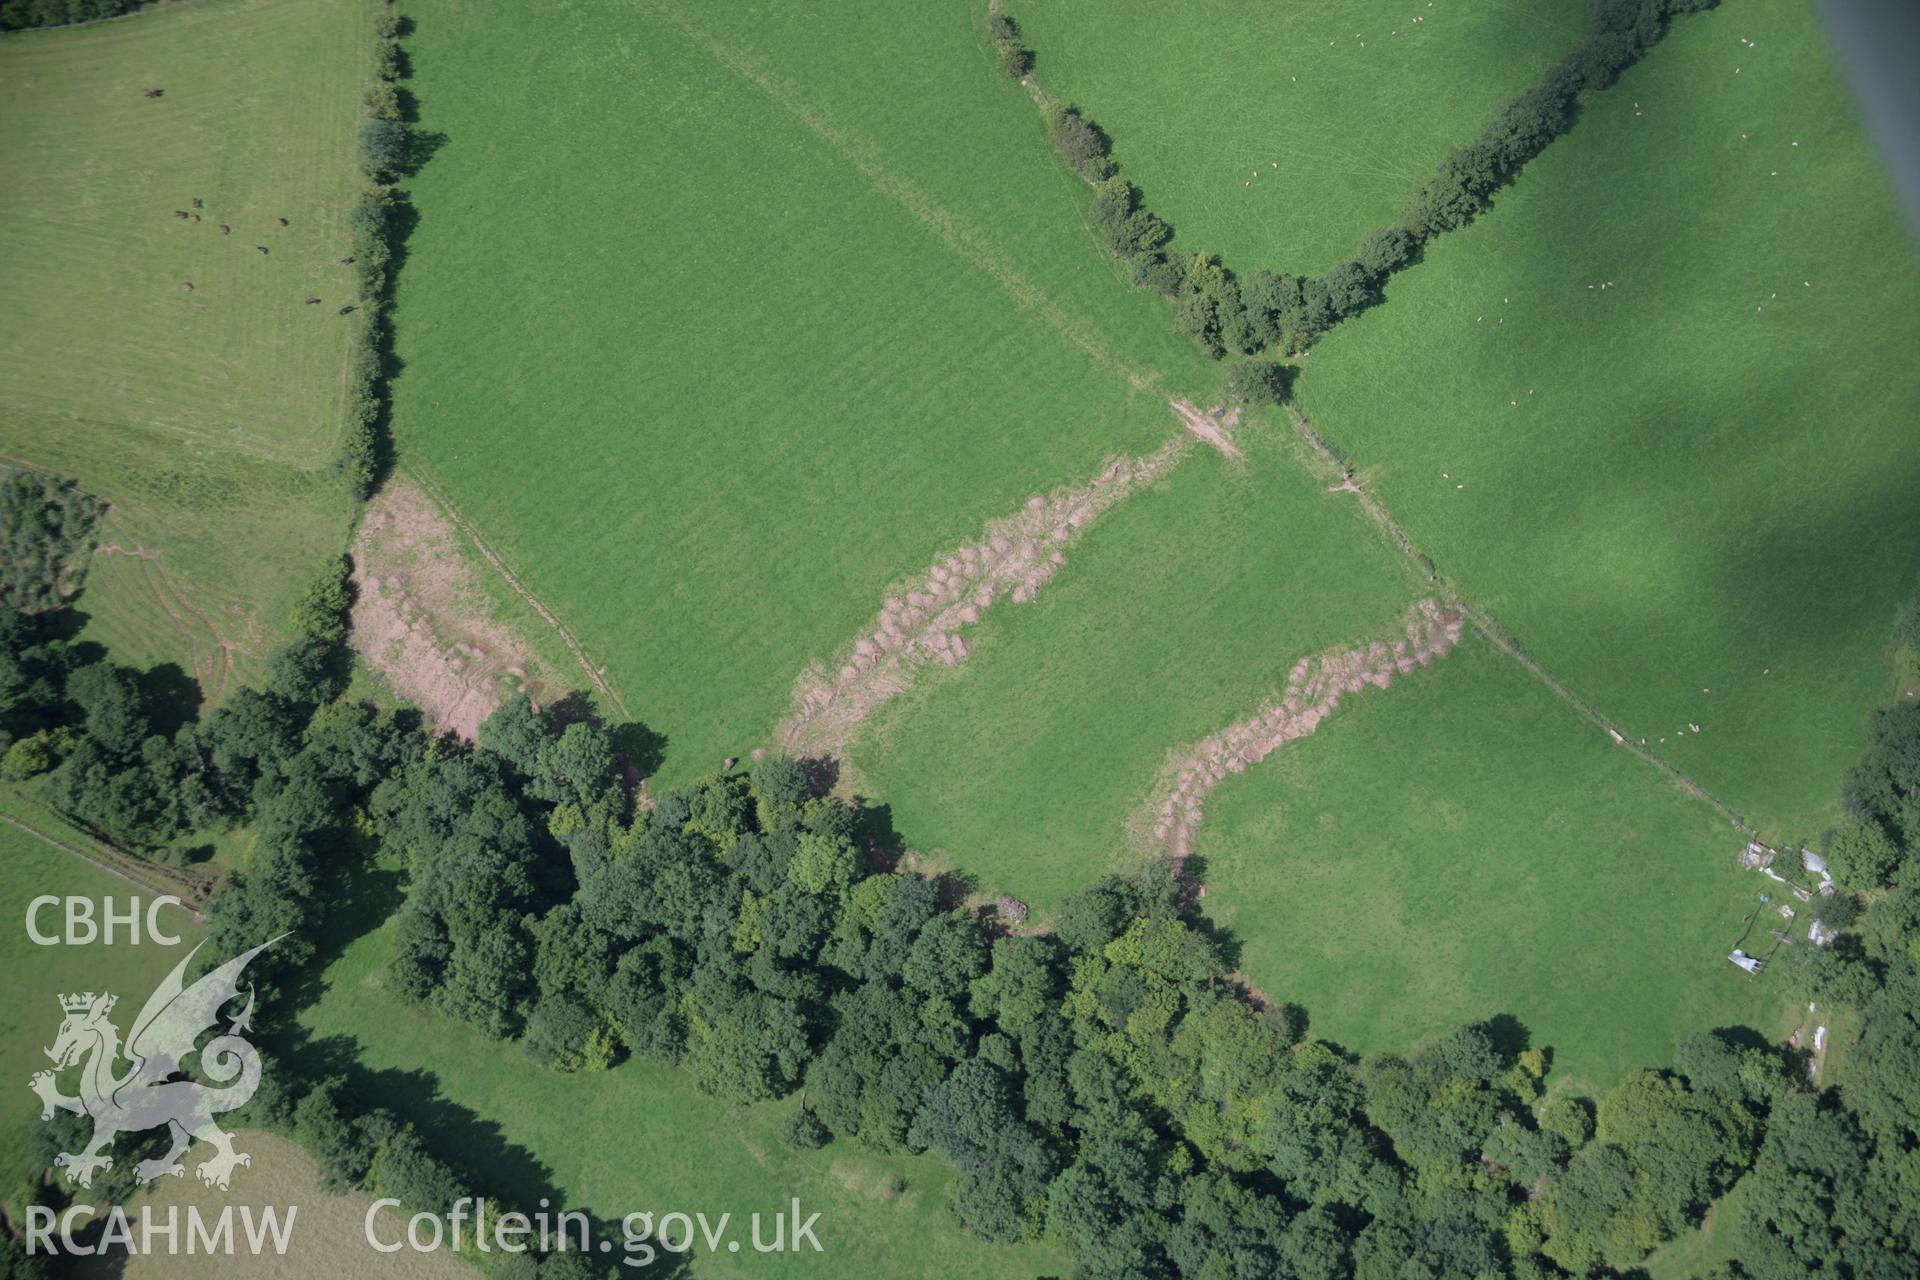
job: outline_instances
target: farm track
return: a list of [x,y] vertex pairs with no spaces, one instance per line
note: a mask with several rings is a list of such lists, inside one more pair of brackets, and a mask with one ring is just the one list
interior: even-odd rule
[[624,720],[631,721],[634,717],[625,702],[593,664],[581,644],[568,627],[526,587],[483,538],[473,524],[462,515],[435,483],[419,472],[411,469],[408,474],[440,509],[502,579],[561,639],[595,688],[617,708]]
[[1327,482],[1328,491],[1353,493],[1367,519],[1438,589],[1448,604],[1471,620],[1475,630],[1560,699],[1642,761],[1664,774],[1673,785],[1716,810],[1741,832],[1751,835],[1756,831],[1733,808],[1704,789],[1689,776],[1629,738],[1611,719],[1552,675],[1520,645],[1519,641],[1447,579],[1397,522],[1381,500],[1371,492],[1339,453],[1321,436],[1295,404],[1290,401],[1283,407],[1294,432],[1305,448],[1295,455],[1317,478]]
[[208,882],[184,872],[169,869],[125,853],[101,842],[95,842],[95,852],[90,852],[51,835],[8,813],[0,812],[0,821],[107,874],[148,891],[177,894],[191,906],[196,920],[203,919],[199,910],[208,896]]

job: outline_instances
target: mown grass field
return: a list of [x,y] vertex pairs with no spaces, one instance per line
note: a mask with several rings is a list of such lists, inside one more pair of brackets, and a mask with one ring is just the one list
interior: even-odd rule
[[[413,186],[422,219],[400,287],[398,408],[409,465],[430,477],[582,642],[636,714],[667,739],[664,781],[682,780],[766,740],[802,667],[853,639],[891,585],[1036,492],[1089,473],[1103,454],[1147,450],[1176,431],[1166,394],[1204,394],[1210,374],[1167,330],[1163,304],[1121,286],[1074,218],[1082,195],[1039,143],[1030,102],[995,76],[972,13],[943,5],[881,23],[844,8],[748,15],[590,2],[527,20],[415,0],[409,49],[425,127],[448,140]],[[1244,463],[1197,451],[1163,485],[1104,515],[1035,605],[997,605],[964,667],[932,676],[883,711],[851,754],[857,786],[889,806],[896,831],[935,860],[1046,910],[1103,871],[1136,862],[1127,826],[1169,752],[1251,711],[1302,655],[1374,637],[1427,588],[1344,497],[1322,492],[1277,419],[1243,426]],[[1625,757],[1606,797],[1587,799],[1587,758],[1559,745],[1595,732],[1544,692],[1506,751],[1558,762],[1537,784],[1624,843],[1675,845],[1683,884],[1617,875],[1608,905],[1625,947],[1649,954],[1729,910],[1713,816]],[[1437,911],[1416,921],[1405,950],[1449,948],[1401,1042],[1473,1017],[1530,1012],[1595,1077],[1669,1053],[1673,1030],[1745,1016],[1712,964],[1660,971],[1675,992],[1673,1020],[1610,1050],[1637,990],[1581,1031],[1563,1003],[1589,962],[1548,950],[1509,982],[1477,982],[1525,949],[1492,931],[1456,942],[1459,922]],[[1297,883],[1295,870],[1265,854],[1211,898],[1243,922],[1256,981],[1278,976],[1291,934],[1256,922]],[[1356,866],[1355,894],[1390,893],[1401,871],[1392,853],[1430,839],[1432,815],[1403,809],[1369,833],[1383,852]],[[1494,787],[1461,799],[1462,827],[1531,848]],[[1485,681],[1438,666],[1407,685],[1461,685],[1463,708]],[[1543,62],[1577,35],[1573,22],[1534,47]],[[1317,1013],[1338,986],[1285,992]],[[1287,835],[1278,829],[1235,835],[1247,849]],[[1401,689],[1360,699],[1391,708]]]
[[[1769,881],[1734,866],[1743,838],[1710,810],[1613,745],[1504,654],[1473,636],[1434,668],[1345,704],[1325,725],[1214,792],[1197,846],[1208,891],[1204,905],[1242,943],[1242,970],[1270,997],[1306,1007],[1314,1033],[1360,1052],[1401,1049],[1467,1021],[1509,1014],[1529,1028],[1534,1045],[1552,1048],[1555,1069],[1602,1090],[1632,1068],[1670,1063],[1674,1042],[1692,1032],[1737,1023],[1780,1033],[1785,1000],[1767,974],[1751,980],[1724,959]],[[1777,918],[1764,913],[1744,945],[1763,955]]]
[[[0,1092],[0,1149],[10,1153],[1,1195],[11,1195],[24,1171],[18,1163],[33,1127],[39,1123],[40,1100],[25,1087],[30,1075],[51,1065],[42,1051],[53,1042],[63,1017],[57,997],[79,991],[111,991],[122,999],[116,1019],[124,1031],[150,992],[205,932],[180,908],[164,908],[161,927],[183,939],[179,947],[158,946],[144,940],[145,905],[156,895],[97,869],[5,823],[0,825],[0,956],[8,975],[8,997],[0,1003],[0,1076],[9,1086]],[[92,898],[98,921],[109,896],[122,912],[132,896],[142,900],[142,944],[130,945],[118,934],[114,943],[37,946],[25,931],[30,901],[44,895]],[[63,933],[63,907],[44,907],[37,922],[43,934]]]
[[1172,6],[1137,0],[1007,0],[1036,56],[1035,75],[1050,95],[1076,104],[1111,134],[1122,173],[1144,191],[1149,207],[1172,223],[1183,249],[1218,254],[1233,268],[1319,274],[1352,250],[1366,232],[1397,220],[1410,193],[1449,149],[1471,142],[1486,118],[1578,43],[1586,28],[1586,7],[1577,1],[1462,3],[1457,0],[1343,0],[1311,5],[1250,5],[1231,0],[1204,0]]
[[[744,1246],[738,1254],[702,1254],[691,1265],[695,1275],[1007,1277],[1063,1273],[1067,1260],[1049,1248],[985,1246],[966,1236],[948,1217],[943,1201],[954,1170],[933,1158],[883,1158],[838,1142],[814,1152],[796,1153],[780,1143],[778,1128],[793,1100],[743,1107],[703,1097],[682,1072],[629,1061],[604,1074],[564,1075],[531,1066],[513,1044],[499,1044],[390,994],[382,986],[392,929],[383,927],[354,940],[326,973],[327,991],[301,1018],[315,1036],[350,1040],[362,1065],[390,1083],[388,1105],[414,1122],[445,1157],[493,1175],[484,1194],[528,1206],[547,1195],[557,1208],[583,1209],[616,1228],[629,1212],[733,1214],[735,1236],[744,1239],[749,1215],[785,1209],[793,1197],[821,1217],[815,1231],[823,1250],[763,1256]],[[410,1108],[407,1098],[431,1094],[424,1106]]]
[[1443,239],[1391,285],[1389,303],[1340,328],[1315,349],[1297,392],[1321,431],[1345,448],[1432,559],[1566,684],[1773,836],[1812,838],[1828,820],[1868,709],[1884,697],[1891,618],[1920,561],[1920,463],[1911,447],[1920,387],[1920,274],[1907,233],[1811,10],[1787,0],[1762,0],[1685,21],[1468,229]]
[[[684,779],[767,740],[803,667],[852,639],[894,581],[1038,491],[1092,470],[1110,450],[1145,450],[1179,430],[1165,397],[1217,377],[1168,327],[1163,303],[1122,287],[1077,222],[1078,197],[1035,137],[1031,103],[991,76],[971,13],[954,6],[864,21],[843,5],[782,57],[818,56],[831,72],[806,81],[742,43],[709,14],[599,1],[535,15],[416,0],[409,49],[425,128],[449,139],[412,185],[421,218],[398,289],[398,349],[407,366],[393,388],[407,465],[426,473],[581,641],[637,716],[667,738],[666,777]],[[885,87],[932,78],[892,111],[870,109]],[[841,69],[847,27],[857,25],[862,58]],[[895,144],[916,129],[934,145]]]
[[349,295],[345,217],[358,192],[357,145],[362,93],[372,77],[370,0],[197,0],[123,21],[0,39],[0,172],[0,254],[8,263],[9,304],[0,317],[0,455],[69,474],[113,504],[100,541],[138,554],[97,556],[83,608],[120,661],[175,661],[217,695],[234,669],[248,673],[283,629],[285,608],[323,554],[341,544],[348,505],[330,468],[341,439],[350,320],[335,313]]

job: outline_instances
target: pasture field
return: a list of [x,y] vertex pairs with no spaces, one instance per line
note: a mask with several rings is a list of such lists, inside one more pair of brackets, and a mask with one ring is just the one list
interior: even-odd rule
[[764,1274],[769,1267],[797,1276],[1026,1276],[1064,1272],[1066,1258],[1040,1245],[997,1248],[974,1241],[953,1224],[943,1205],[954,1171],[938,1159],[881,1157],[838,1142],[814,1152],[793,1152],[779,1141],[779,1124],[796,1100],[742,1107],[701,1096],[684,1073],[629,1060],[607,1073],[559,1074],[527,1064],[517,1045],[494,1042],[381,989],[392,938],[391,924],[355,939],[325,974],[326,991],[301,1017],[315,1037],[350,1043],[360,1064],[383,1081],[386,1105],[415,1123],[437,1152],[463,1166],[490,1170],[497,1178],[483,1193],[527,1206],[548,1195],[556,1207],[583,1209],[617,1229],[623,1216],[636,1212],[732,1213],[736,1237],[745,1239],[749,1215],[784,1209],[793,1196],[821,1216],[815,1232],[825,1251],[788,1253],[771,1260],[743,1247],[739,1254],[697,1255],[692,1274],[717,1277]]
[[[413,186],[422,218],[400,286],[398,410],[414,467],[475,524],[526,585],[567,623],[636,715],[667,739],[664,781],[679,781],[762,742],[787,709],[794,676],[858,636],[889,589],[1035,492],[1090,473],[1105,454],[1145,452],[1178,432],[1165,398],[1205,386],[1208,370],[1166,333],[1163,304],[1123,288],[1070,217],[1080,194],[1036,141],[1030,103],[993,79],[972,15],[937,6],[881,24],[841,10],[725,15],[661,5],[581,4],[531,26],[437,0],[413,0],[410,52],[425,127],[447,141]],[[880,712],[850,755],[856,787],[883,800],[900,835],[939,861],[1045,911],[1102,871],[1138,860],[1130,826],[1169,752],[1249,712],[1301,656],[1374,637],[1428,589],[1355,509],[1302,469],[1278,418],[1241,426],[1244,462],[1196,449],[1165,481],[1100,518],[1034,605],[999,605],[964,667],[930,676]],[[1718,819],[1624,756],[1612,789],[1591,811],[1619,839],[1677,842],[1688,868],[1719,865]],[[1583,1035],[1526,984],[1472,987],[1470,973],[1517,955],[1519,943],[1454,953],[1461,998],[1423,1013],[1420,1026],[1543,1008],[1541,1034],[1570,1044],[1582,1071],[1602,1077],[1630,1059]],[[1620,878],[1626,916],[1651,937],[1680,936],[1731,908],[1723,887]],[[1270,852],[1223,901],[1244,917],[1290,895],[1298,874]],[[1539,738],[1540,755],[1591,729],[1542,689],[1518,741]],[[1684,1014],[1736,1020],[1704,971],[1686,976]],[[1499,831],[1505,794],[1487,787],[1458,804],[1468,831]],[[1533,958],[1539,989],[1562,993],[1588,970],[1556,954]],[[1389,850],[1419,841],[1428,820],[1406,811],[1374,832]],[[1542,788],[1586,787],[1582,761],[1540,780]],[[1630,1043],[1663,1057],[1679,1018]],[[1440,665],[1409,685],[1484,684]],[[1578,34],[1573,23],[1535,52],[1547,61]],[[1390,707],[1400,690],[1359,698]]]
[[[1215,791],[1196,847],[1208,891],[1203,905],[1242,943],[1241,969],[1270,997],[1306,1007],[1313,1033],[1357,1051],[1399,1050],[1465,1022],[1508,1013],[1528,1028],[1533,1044],[1552,1049],[1555,1071],[1603,1090],[1632,1068],[1670,1063],[1675,1041],[1698,1030],[1739,1023],[1782,1034],[1786,1000],[1766,973],[1752,980],[1724,959],[1770,881],[1734,866],[1743,838],[1709,809],[1615,746],[1491,643],[1472,636],[1432,669],[1345,705],[1323,727]],[[1758,955],[1770,945],[1771,907],[1743,943]]]
[[1272,270],[1317,275],[1351,252],[1367,232],[1396,221],[1412,191],[1449,149],[1469,143],[1494,111],[1574,47],[1587,31],[1586,6],[1577,0],[1475,2],[1406,0],[1338,0],[1312,5],[1251,5],[1232,0],[1203,0],[1171,6],[1144,0],[1007,0],[1006,7],[1036,55],[1035,76],[1051,96],[1073,103],[1111,134],[1122,174],[1144,191],[1148,207],[1171,223],[1184,250],[1218,254],[1236,271]]
[[1423,593],[1424,584],[1361,516],[1348,495],[1329,494],[1297,463],[1286,427],[1265,421],[1243,424],[1244,462],[1203,451],[1182,464],[1164,484],[1111,511],[1069,555],[1067,568],[1031,605],[1001,605],[969,662],[889,704],[851,755],[863,789],[887,802],[899,833],[944,865],[980,878],[982,889],[1011,892],[1043,914],[1105,871],[1138,862],[1129,830],[1169,752],[1251,712],[1299,659],[1332,646],[1372,639]]
[[[1564,683],[1772,837],[1811,839],[1829,821],[1866,712],[1887,694],[1884,662],[1895,606],[1911,589],[1920,540],[1920,461],[1911,446],[1920,386],[1920,268],[1813,10],[1789,0],[1758,0],[1685,21],[1469,228],[1435,241],[1422,264],[1395,277],[1388,303],[1339,328],[1314,350],[1296,393],[1321,432],[1340,446],[1442,570]],[[1814,357],[1841,340],[1842,358]]]
[[[599,0],[538,14],[415,0],[409,50],[424,128],[448,140],[411,186],[421,216],[398,287],[396,410],[407,456],[571,630],[636,716],[666,737],[666,778],[681,781],[768,739],[804,666],[852,639],[894,580],[1050,485],[1092,471],[1108,452],[1148,448],[1179,431],[1166,396],[1212,385],[1218,374],[1168,327],[1164,303],[1124,288],[1076,221],[1077,196],[1036,138],[1031,102],[991,77],[972,12],[945,5],[864,22],[857,33],[876,77],[931,81],[934,92],[873,112],[874,83],[835,69],[822,90],[704,25],[711,15]],[[853,6],[796,52],[837,57]],[[894,147],[892,130],[937,134],[944,149]]]
[[[5,823],[0,823],[0,946],[0,959],[8,976],[8,998],[0,1004],[0,1074],[10,1085],[0,1092],[0,1151],[24,1152],[31,1128],[38,1123],[41,1101],[24,1086],[32,1073],[50,1067],[42,1049],[52,1044],[63,1016],[56,999],[62,994],[87,990],[115,992],[121,999],[120,1024],[123,1030],[151,991],[205,932],[186,912],[171,908],[162,911],[163,927],[183,940],[179,947],[101,943],[48,946],[35,945],[26,932],[27,908],[32,899],[44,895],[94,898],[97,916],[109,896],[124,910],[130,895],[147,902],[154,894],[101,871]],[[10,1195],[23,1173],[16,1155],[0,1173],[6,1181],[1,1194]],[[44,908],[39,921],[43,933],[61,933],[61,908]]]
[[0,39],[0,172],[0,254],[8,263],[9,305],[0,316],[0,456],[69,474],[113,504],[100,541],[117,549],[97,556],[82,607],[122,662],[176,661],[217,696],[235,667],[248,672],[281,633],[286,605],[342,537],[349,508],[331,466],[342,438],[349,323],[330,303],[350,299],[346,217],[358,194],[357,142],[363,90],[371,80],[371,0],[196,0],[123,21]]

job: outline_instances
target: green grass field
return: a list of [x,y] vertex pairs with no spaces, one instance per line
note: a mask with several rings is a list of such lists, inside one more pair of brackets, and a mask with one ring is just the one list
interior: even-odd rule
[[[1321,728],[1215,792],[1197,846],[1208,888],[1205,906],[1243,944],[1242,969],[1272,998],[1305,1006],[1314,1033],[1359,1052],[1401,1049],[1467,1021],[1508,1013],[1528,1027],[1535,1045],[1552,1048],[1556,1071],[1603,1089],[1632,1068],[1670,1062],[1674,1041],[1693,1032],[1737,1022],[1776,1032],[1785,1001],[1767,975],[1751,980],[1724,959],[1769,880],[1734,867],[1743,838],[1707,808],[1616,747],[1487,641],[1472,637],[1434,668],[1347,704]],[[1760,954],[1766,946],[1769,915],[1756,922],[1746,948]]]
[[1030,606],[1003,605],[967,664],[888,706],[852,757],[863,783],[891,807],[895,825],[912,844],[1045,912],[1105,871],[1136,861],[1127,830],[1169,752],[1251,712],[1262,696],[1280,688],[1296,660],[1332,646],[1370,640],[1421,595],[1423,584],[1342,495],[1327,495],[1296,460],[1284,428],[1265,421],[1241,428],[1250,452],[1243,463],[1202,451],[1164,484],[1109,513],[1073,552],[1061,577]]
[[1138,0],[1007,0],[1037,58],[1035,76],[1051,95],[1076,104],[1111,134],[1122,173],[1145,192],[1148,207],[1171,223],[1185,251],[1219,253],[1231,268],[1319,274],[1352,250],[1366,232],[1396,221],[1410,193],[1450,148],[1467,144],[1502,102],[1527,87],[1586,33],[1585,6],[1575,1],[1421,4],[1421,0],[1335,0],[1331,3],[1279,6],[1208,0],[1169,6]]
[[[407,1003],[381,989],[392,930],[384,927],[355,940],[326,974],[327,991],[302,1019],[317,1036],[344,1037],[356,1044],[361,1065],[378,1073],[402,1072],[431,1089],[440,1124],[423,1123],[423,1131],[445,1156],[496,1174],[484,1193],[526,1205],[547,1194],[557,1207],[583,1209],[614,1225],[633,1212],[733,1213],[737,1224],[756,1211],[767,1215],[797,1196],[808,1213],[818,1210],[821,1253],[706,1255],[696,1258],[692,1273],[702,1276],[764,1275],[769,1268],[797,1276],[1025,1276],[1063,1273],[1066,1259],[1041,1246],[994,1248],[965,1237],[943,1208],[953,1169],[932,1158],[885,1158],[835,1142],[815,1152],[797,1153],[782,1145],[777,1131],[792,1101],[743,1107],[705,1098],[682,1072],[629,1061],[604,1074],[562,1075],[527,1064],[516,1046],[487,1041],[467,1028]],[[450,1113],[478,1115],[470,1124],[447,1119]],[[388,1103],[407,1116],[406,1104],[395,1096]]]
[[[1867,710],[1886,694],[1884,659],[1895,604],[1912,589],[1920,537],[1912,409],[1920,400],[1920,280],[1911,243],[1811,10],[1787,0],[1759,0],[1685,21],[1467,230],[1445,237],[1389,287],[1389,303],[1338,329],[1314,351],[1297,393],[1322,432],[1344,447],[1433,560],[1567,685],[1773,836],[1810,838],[1827,822]],[[1843,357],[1813,359],[1840,341]]]
[[[416,0],[410,50],[425,126],[448,141],[414,186],[422,218],[398,300],[406,463],[429,475],[582,642],[635,713],[666,737],[668,783],[767,740],[801,667],[853,639],[892,583],[1035,493],[1089,472],[1104,453],[1148,449],[1176,430],[1164,396],[1202,389],[1209,372],[1166,331],[1164,306],[1120,285],[1073,217],[1082,197],[1041,145],[1025,95],[994,78],[973,14],[941,6],[881,24],[841,9],[751,15],[594,3],[524,21]],[[1103,871],[1135,862],[1126,827],[1169,752],[1249,712],[1302,655],[1375,636],[1427,588],[1350,503],[1311,478],[1279,420],[1245,425],[1245,462],[1198,451],[1164,483],[1104,516],[1034,606],[999,605],[964,667],[930,677],[884,710],[851,755],[857,786],[890,806],[893,825],[919,851],[1044,910]],[[1513,961],[1515,945],[1490,934],[1456,946],[1457,923],[1435,911],[1403,943],[1411,951],[1447,946],[1457,997],[1425,1002],[1414,1034],[1501,1011],[1532,1015],[1596,1077],[1669,1051],[1673,1028],[1745,1016],[1712,967],[1677,970],[1674,1018],[1618,1052],[1601,1047],[1629,1005],[1607,1012],[1589,1039],[1560,1012],[1586,962],[1552,954],[1499,985],[1474,979]],[[1693,832],[1682,843],[1705,882],[1619,881],[1622,944],[1651,955],[1729,908],[1717,846]],[[1588,813],[1617,839],[1674,840],[1675,824],[1717,831],[1717,819],[1623,755],[1614,789]],[[1559,746],[1594,730],[1543,691],[1517,739],[1556,764],[1538,785],[1586,796],[1586,759]],[[1218,901],[1248,919],[1291,894],[1295,872],[1265,856]],[[1380,892],[1398,875],[1392,852],[1427,840],[1429,815],[1404,810],[1372,832],[1383,852],[1366,876]],[[1484,788],[1458,802],[1464,830],[1524,835],[1499,816],[1507,796]],[[1287,932],[1261,929],[1255,979],[1283,978]],[[1408,683],[1479,687],[1441,667]],[[1573,38],[1572,25],[1533,48],[1545,60]],[[1338,988],[1288,992],[1315,1012]]]
[[[763,9],[627,0],[512,7],[407,0],[409,87],[437,154],[408,185],[419,219],[396,292],[399,459],[476,528],[664,744],[668,785],[770,741],[801,672],[860,635],[889,590],[1030,497],[1178,436],[1170,395],[1210,402],[1219,372],[1173,332],[1164,301],[1128,287],[1082,223],[1086,192],[1047,149],[1029,95],[996,73],[976,0],[876,12],[846,0]],[[1810,13],[1779,0],[1685,21],[1466,231],[1447,236],[1306,360],[1301,402],[1448,577],[1568,686],[1773,835],[1808,836],[1827,819],[1866,710],[1886,694],[1881,655],[1920,546],[1910,419],[1920,396],[1920,271]],[[321,554],[340,549],[354,513],[330,464],[340,444],[348,322],[302,297],[340,294],[374,0],[193,0],[102,26],[0,39],[0,242],[12,287],[0,327],[0,461],[66,472],[113,503],[80,608],[119,662],[179,662],[213,699],[257,671]],[[1213,792],[1192,869],[1249,982],[1352,1051],[1401,1050],[1466,1021],[1510,1014],[1553,1054],[1556,1082],[1600,1091],[1693,1031],[1739,1022],[1780,1034],[1786,997],[1725,963],[1731,945],[1765,950],[1771,910],[1741,933],[1768,881],[1733,868],[1742,836],[1479,635],[1434,666],[1346,700],[1329,722]],[[866,726],[845,775],[928,861],[1047,911],[1100,874],[1140,862],[1138,815],[1170,753],[1252,712],[1301,657],[1378,638],[1433,586],[1321,475],[1277,411],[1242,423],[1236,461],[1196,445],[1170,475],[1102,515],[1034,605],[997,604],[963,667],[931,671]],[[1238,267],[1318,271],[1397,211],[1421,175],[1581,37],[1585,6],[1336,3],[1314,9],[1011,0],[1047,86],[1111,130],[1124,170],[1181,237]],[[629,1061],[604,1074],[553,1074],[384,988],[393,927],[345,902],[328,913],[319,997],[295,1016],[493,1198],[624,1213],[820,1211],[823,1252],[783,1260],[793,1275],[1034,1276],[1068,1269],[1054,1249],[982,1247],[944,1212],[951,1166],[779,1141],[793,1099],[743,1108],[699,1096],[686,1074]],[[25,1081],[58,1023],[53,994],[92,986],[137,1002],[182,952],[154,947],[35,948],[17,926],[35,894],[147,894],[0,824],[0,900],[15,995],[0,1007],[0,1075]],[[541,614],[484,565],[485,582],[561,684],[585,678]],[[257,1138],[276,1167],[245,1196],[309,1199],[313,1166],[280,1140]],[[1660,1252],[1652,1273],[1677,1278],[1724,1256],[1724,1203],[1707,1229]],[[289,1260],[287,1274],[372,1272],[363,1250],[330,1247]],[[20,1148],[39,1104],[16,1087],[0,1136]],[[764,1258],[699,1257],[692,1275],[761,1273]],[[315,1211],[357,1246],[358,1199]],[[214,841],[222,864],[245,856],[242,831]]]
[[[945,102],[915,99],[900,121],[862,105],[876,86],[828,77],[819,96],[732,39],[652,7],[595,2],[535,18],[419,0],[409,47],[426,127],[450,139],[413,185],[421,220],[399,288],[397,412],[408,463],[433,478],[536,594],[570,626],[637,716],[667,737],[667,777],[687,778],[768,738],[804,665],[851,640],[893,581],[1041,489],[1092,470],[1108,451],[1146,449],[1178,430],[1164,397],[1216,375],[1167,328],[1163,304],[1122,287],[1076,223],[1077,196],[1035,140],[1031,103],[990,78],[976,34],[956,8],[919,12],[862,32],[876,74],[938,76]],[[893,148],[891,132],[949,121],[958,111],[971,126],[942,133],[947,150]],[[823,21],[800,52],[836,53],[835,24]]]
[[[56,999],[62,994],[89,990],[114,992],[122,1001],[116,1019],[124,1031],[148,994],[205,932],[184,911],[168,907],[160,913],[162,927],[183,939],[179,947],[158,946],[144,940],[136,947],[117,936],[114,944],[37,946],[26,932],[27,909],[34,897],[91,897],[99,919],[107,897],[123,912],[130,897],[140,898],[144,929],[145,904],[156,895],[100,870],[13,827],[0,822],[0,959],[8,975],[8,996],[0,1005],[0,1078],[9,1083],[0,1093],[0,1150],[23,1152],[31,1129],[39,1122],[40,1100],[25,1087],[30,1075],[50,1066],[42,1050],[53,1043],[63,1016]],[[44,935],[63,931],[62,907],[47,907],[37,920]],[[22,1173],[16,1154],[4,1171],[9,1195]]]
[[120,661],[176,661],[217,695],[234,669],[250,671],[283,629],[285,608],[322,555],[340,545],[349,508],[330,467],[342,434],[349,321],[333,305],[303,306],[304,297],[349,301],[345,217],[358,192],[356,138],[371,70],[372,4],[365,0],[197,0],[125,21],[0,39],[0,172],[0,254],[9,262],[9,305],[0,316],[0,455],[71,474],[113,504],[100,541],[146,556],[99,555],[82,607]]

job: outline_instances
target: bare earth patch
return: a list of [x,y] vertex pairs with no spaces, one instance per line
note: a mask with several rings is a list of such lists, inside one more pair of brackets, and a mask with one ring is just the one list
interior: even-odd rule
[[1191,854],[1207,795],[1225,778],[1261,761],[1288,742],[1311,734],[1337,707],[1344,696],[1371,686],[1385,690],[1395,678],[1429,664],[1458,644],[1463,628],[1460,615],[1428,598],[1411,607],[1402,618],[1400,638],[1352,648],[1338,648],[1301,660],[1291,669],[1284,693],[1263,703],[1256,714],[1175,753],[1157,781],[1141,828],[1150,828],[1153,844],[1173,856],[1176,872]]
[[1237,408],[1229,409],[1222,416],[1218,411],[1204,412],[1190,402],[1175,400],[1169,402],[1190,435],[1214,448],[1230,459],[1241,458],[1242,452],[1234,443],[1229,433],[1239,420],[1241,411]]
[[369,506],[354,551],[357,596],[352,617],[354,641],[370,664],[387,679],[395,691],[423,710],[436,726],[471,741],[480,725],[511,693],[532,689],[533,654],[517,633],[492,619],[490,605],[461,549],[458,533],[446,516],[420,488],[395,478]]
[[[1112,458],[1089,480],[1030,497],[1017,514],[988,522],[981,539],[950,551],[887,598],[867,631],[840,655],[834,667],[815,662],[797,679],[791,713],[774,734],[779,748],[797,757],[839,757],[853,743],[863,722],[889,700],[909,688],[920,670],[932,664],[955,666],[970,655],[965,635],[998,600],[1029,603],[1066,563],[1065,550],[1101,514],[1140,489],[1166,476],[1191,447],[1191,440],[1177,437],[1145,456]],[[1185,402],[1173,403],[1188,431],[1234,457],[1240,455],[1225,432],[1237,419],[1237,412],[1221,423]],[[1203,435],[1194,423],[1202,422],[1213,435]]]

